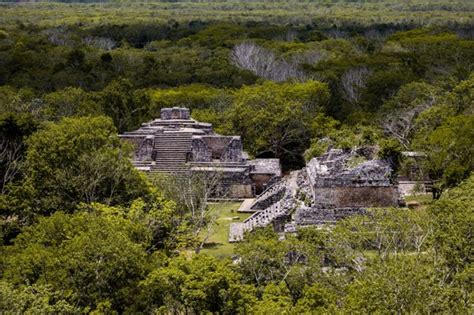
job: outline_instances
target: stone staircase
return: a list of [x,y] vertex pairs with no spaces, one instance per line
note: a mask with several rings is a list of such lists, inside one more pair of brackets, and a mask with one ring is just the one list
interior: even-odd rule
[[264,227],[272,223],[277,218],[282,216],[289,215],[294,207],[292,198],[285,198],[275,203],[269,207],[264,210],[255,213],[242,222],[238,223],[232,223],[230,227],[229,236],[229,242],[237,242],[242,240],[245,232],[250,231],[258,227]]
[[187,155],[191,150],[192,133],[174,132],[164,132],[162,133],[157,133],[155,139],[154,145],[155,159],[155,164],[153,167],[152,172],[175,174],[184,173],[188,170],[187,159]]
[[[237,242],[242,240],[245,232],[250,231],[258,227],[264,227],[270,224],[279,217],[290,215],[297,206],[300,206],[298,201],[295,199],[297,188],[296,182],[299,172],[293,172],[292,174],[283,180],[273,185],[258,197],[256,201],[260,200],[261,201],[271,199],[271,203],[262,210],[255,213],[242,222],[231,224],[229,232],[229,242]],[[276,198],[272,198],[273,195]]]
[[252,203],[249,208],[253,210],[262,210],[270,206],[274,203],[281,199],[285,194],[287,189],[286,188],[286,183],[285,179],[284,179],[270,186],[259,195]]

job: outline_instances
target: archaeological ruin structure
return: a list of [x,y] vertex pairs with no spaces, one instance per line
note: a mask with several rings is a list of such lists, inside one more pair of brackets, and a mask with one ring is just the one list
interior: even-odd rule
[[269,187],[248,206],[249,210],[255,212],[243,222],[230,224],[229,241],[234,242],[242,240],[244,233],[253,229],[270,225],[278,232],[295,232],[298,228],[311,225],[331,224],[342,218],[357,214],[364,214],[368,208],[377,207],[397,207],[401,202],[397,185],[392,182],[392,168],[388,162],[376,158],[376,148],[370,147],[363,147],[351,150],[331,149],[320,157],[313,158],[303,169],[296,171]]
[[[244,233],[253,229],[270,225],[278,232],[295,232],[299,228],[311,225],[331,224],[342,218],[356,214],[364,214],[368,208],[398,206],[400,203],[398,186],[392,182],[393,175],[391,166],[387,161],[376,158],[376,147],[362,147],[351,150],[331,149],[324,154],[309,161],[304,168],[282,177],[279,159],[250,159],[243,149],[240,136],[227,136],[216,134],[211,124],[197,121],[191,118],[189,108],[162,108],[160,118],[143,124],[138,130],[127,132],[120,137],[134,145],[133,163],[138,169],[151,174],[160,173],[185,178],[191,174],[218,175],[220,188],[217,198],[245,199],[243,211],[252,212],[252,215],[242,222],[232,223],[229,232],[229,241],[234,242],[242,240]],[[218,195],[225,190],[225,195]]]
[[281,176],[280,164],[278,159],[250,159],[242,147],[242,142],[240,136],[225,136],[214,133],[212,124],[199,122],[191,118],[189,108],[162,108],[160,118],[143,124],[138,130],[123,133],[121,138],[132,143],[135,149],[132,163],[140,170],[150,173],[162,173],[177,176],[185,176],[192,173],[217,174],[220,182],[221,192],[225,192],[227,198],[250,198],[265,190],[268,185],[279,180]]

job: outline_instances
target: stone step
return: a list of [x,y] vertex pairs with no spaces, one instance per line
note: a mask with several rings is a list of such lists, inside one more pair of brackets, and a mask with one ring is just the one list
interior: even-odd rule
[[172,160],[178,161],[182,160],[185,161],[186,159],[186,155],[167,155],[163,154],[161,155],[157,155],[157,160],[165,160],[174,161]]
[[242,240],[245,230],[244,224],[240,223],[231,223],[229,231],[229,239],[228,239],[230,243],[234,242],[238,242]]

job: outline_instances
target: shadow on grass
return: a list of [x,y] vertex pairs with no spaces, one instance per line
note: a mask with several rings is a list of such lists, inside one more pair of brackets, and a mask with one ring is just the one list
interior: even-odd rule
[[223,246],[221,245],[225,245],[224,244],[216,242],[209,242],[204,244],[203,248],[208,249],[218,249],[216,248]]

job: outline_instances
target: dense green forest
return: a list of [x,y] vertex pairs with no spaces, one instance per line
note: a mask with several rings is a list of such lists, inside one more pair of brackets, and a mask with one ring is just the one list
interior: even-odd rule
[[[92,313],[96,314],[139,313],[309,314],[314,313],[437,313],[464,314],[473,313],[474,137],[474,3],[470,1],[197,1],[58,3],[0,3],[0,190],[1,249],[0,314]],[[233,259],[200,253],[202,231],[216,223],[206,203],[198,215],[172,193],[175,183],[148,177],[134,169],[129,158],[133,149],[119,140],[118,133],[135,129],[143,123],[159,116],[161,108],[172,106],[188,107],[196,120],[213,123],[218,133],[242,135],[244,149],[253,157],[279,157],[285,172],[303,167],[305,162],[332,147],[345,149],[365,145],[379,146],[381,157],[389,159],[400,174],[409,166],[401,157],[401,151],[421,151],[427,155],[419,169],[435,182],[436,199],[420,196],[416,208],[370,209],[369,214],[342,220],[329,229],[307,228],[283,241],[269,228],[250,233],[245,240],[235,246]]]

